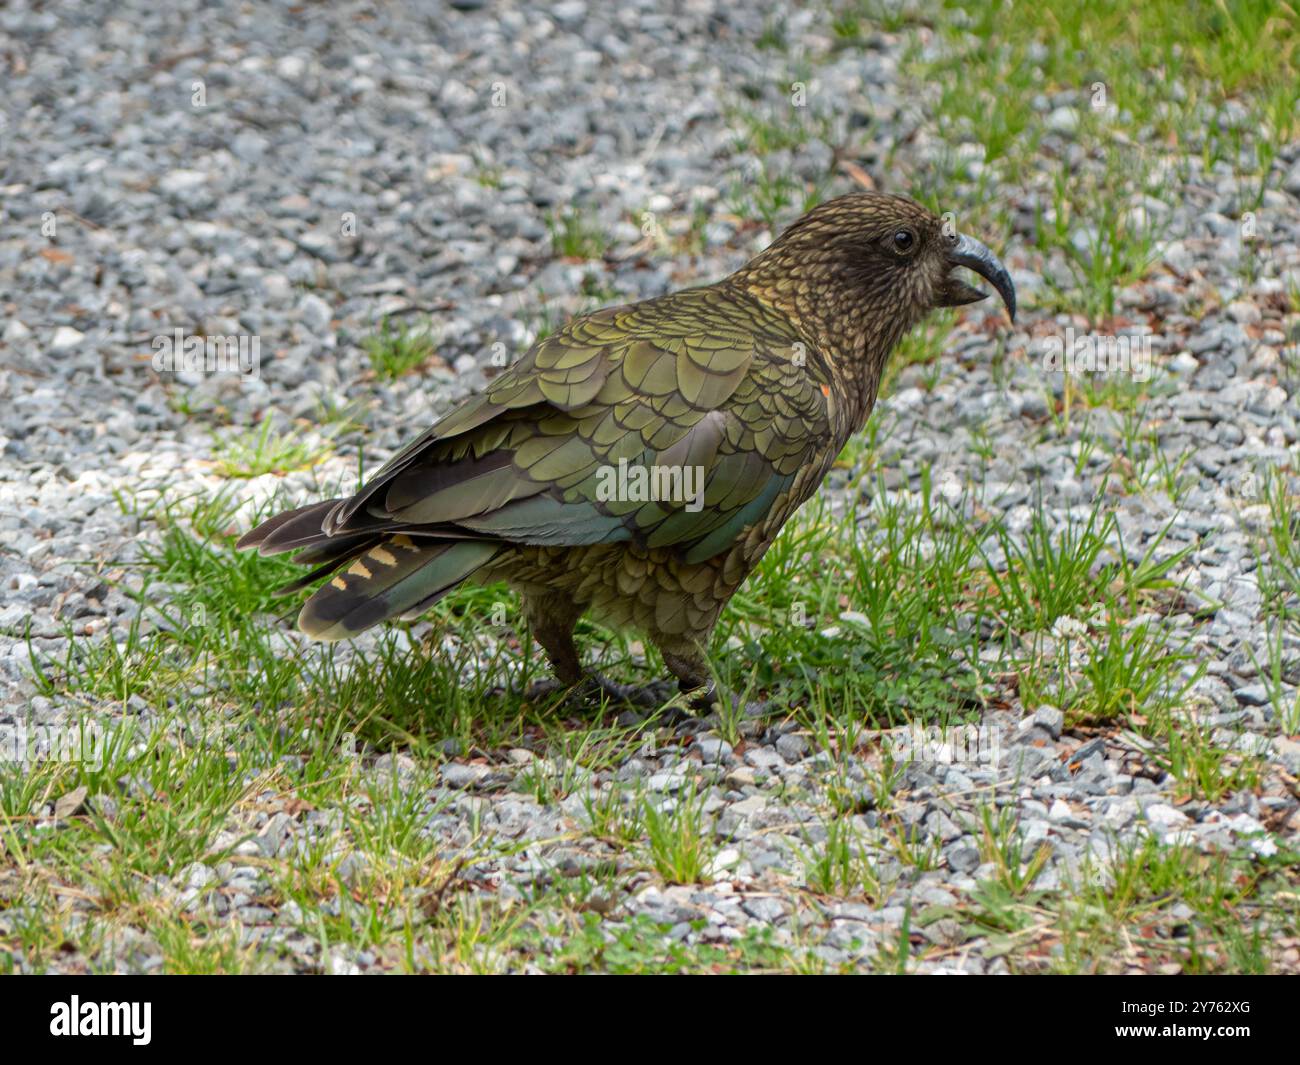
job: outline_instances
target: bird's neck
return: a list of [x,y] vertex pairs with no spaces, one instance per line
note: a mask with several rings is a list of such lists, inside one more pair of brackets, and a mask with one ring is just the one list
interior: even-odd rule
[[861,429],[874,406],[887,357],[913,323],[897,312],[891,313],[865,299],[858,284],[838,278],[833,270],[818,271],[806,281],[792,277],[787,264],[777,262],[768,267],[762,255],[729,279],[743,291],[790,322],[809,344],[816,357],[809,363],[822,367],[835,394],[835,429],[844,440]]

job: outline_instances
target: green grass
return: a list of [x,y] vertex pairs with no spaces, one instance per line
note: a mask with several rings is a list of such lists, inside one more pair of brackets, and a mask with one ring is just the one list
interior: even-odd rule
[[806,104],[797,105],[792,102],[790,84],[784,82],[775,86],[775,93],[781,94],[770,108],[743,107],[734,109],[727,118],[734,131],[734,147],[737,152],[744,152],[763,157],[779,152],[796,151],[815,139],[829,143],[833,136],[825,113]]
[[769,227],[786,224],[814,207],[825,198],[825,187],[823,183],[805,181],[782,172],[772,173],[765,169],[750,177],[736,179],[732,184],[727,200],[728,207],[742,219],[760,222]]
[[217,472],[225,478],[252,478],[271,473],[280,474],[309,468],[326,459],[330,450],[326,445],[313,443],[307,436],[306,431],[291,427],[281,431],[276,429],[273,420],[268,417],[262,421],[261,426],[241,433],[229,433],[215,442],[214,451]]
[[[146,886],[195,862],[235,861],[259,873],[253,899],[308,941],[321,969],[360,950],[395,971],[497,971],[529,960],[548,971],[716,971],[818,967],[797,940],[774,941],[755,932],[725,946],[677,936],[611,909],[635,874],[669,885],[699,885],[722,874],[707,781],[686,760],[681,790],[651,795],[599,782],[650,741],[656,726],[615,724],[611,710],[580,718],[556,701],[531,706],[518,692],[541,672],[509,598],[494,588],[461,591],[439,605],[426,624],[395,626],[357,648],[309,646],[281,635],[296,605],[269,592],[294,571],[287,562],[231,551],[233,534],[252,522],[228,495],[121,502],[151,532],[130,572],[144,611],[121,645],[73,635],[53,659],[31,646],[42,695],[97,705],[137,705],[153,714],[120,734],[101,768],[45,763],[30,773],[0,776],[0,855],[40,914],[23,907],[2,944],[40,969],[51,965],[62,942],[104,959],[121,929],[148,928],[171,971],[267,971],[284,963],[232,936],[210,889],[190,909]],[[814,747],[832,755],[821,793],[821,831],[794,837],[789,874],[816,896],[883,902],[895,886],[880,873],[880,856],[919,874],[943,864],[937,840],[922,838],[893,811],[903,779],[898,765],[861,771],[862,726],[969,719],[980,703],[1016,697],[1006,681],[1073,684],[1080,698],[1050,694],[1078,720],[1125,716],[1143,730],[1153,765],[1165,767],[1188,797],[1216,798],[1260,783],[1260,760],[1223,750],[1168,712],[1180,660],[1146,623],[1086,622],[1086,654],[1065,662],[1064,680],[1017,641],[1000,642],[1000,627],[1049,628],[1096,597],[1129,617],[1167,585],[1167,567],[1146,557],[1104,563],[1105,513],[1080,515],[1055,532],[1033,527],[1015,539],[997,521],[971,524],[931,491],[927,474],[915,493],[887,492],[866,475],[863,518],[833,519],[817,505],[795,522],[727,612],[719,642],[744,635],[742,653],[714,656],[719,676],[751,698],[776,699],[798,717]],[[527,844],[484,834],[473,816],[454,851],[421,828],[432,815],[424,797],[447,753],[444,739],[464,753],[527,749],[515,759],[491,758],[497,784],[544,810],[574,810],[580,835],[606,848],[611,860],[571,875],[558,870],[504,909],[473,891],[467,870],[477,860],[520,854]],[[1106,934],[1059,895],[1035,889],[1041,850],[1025,844],[1008,812],[988,807],[974,831],[993,874],[956,914],[970,935],[1024,936],[1049,921],[1068,948],[1053,965],[1103,966]],[[302,809],[338,811],[328,830],[274,861],[235,852],[257,833],[251,817],[264,795],[292,795]],[[1221,914],[1205,921],[1198,955],[1164,953],[1208,969],[1269,966],[1269,955]],[[84,786],[91,805],[58,834],[26,832],[28,811]],[[622,640],[585,625],[581,639],[615,678],[632,679],[659,667],[634,665]],[[368,773],[358,752],[400,752],[424,786],[400,787],[392,775]],[[881,947],[872,965],[907,968],[916,960],[899,942]],[[878,810],[881,828],[868,839],[847,818]],[[1017,544],[997,567],[979,551],[988,542]],[[85,914],[66,899],[89,894],[96,904]],[[1255,891],[1243,891],[1239,906],[1256,907]],[[921,911],[915,928],[939,918]]]
[[1265,513],[1256,530],[1255,543],[1256,571],[1263,600],[1266,605],[1265,654],[1250,653],[1280,726],[1289,736],[1300,732],[1300,517],[1300,496],[1295,479],[1296,463],[1288,468],[1267,467],[1260,487],[1261,505]]
[[[1052,907],[1050,971],[1073,973],[1148,971],[1164,963],[1183,973],[1260,973],[1272,971],[1267,928],[1290,907],[1285,890],[1271,883],[1290,856],[1280,855],[1262,862],[1241,854],[1204,855],[1185,843],[1161,843],[1152,835],[1139,840],[1116,845],[1113,860],[1105,865],[1086,863]],[[1181,906],[1190,911],[1190,918],[1176,914]]]
[[894,391],[899,374],[908,367],[919,366],[928,368],[923,379],[924,387],[931,388],[936,384],[940,358],[948,347],[956,320],[956,313],[952,311],[940,311],[931,315],[902,339],[890,359],[884,374],[880,390],[881,397],[887,396]]
[[827,819],[821,827],[825,837],[818,843],[809,842],[800,852],[807,889],[819,895],[842,898],[878,900],[886,896],[876,863],[873,859],[866,842],[846,818]]
[[1215,802],[1241,790],[1252,791],[1259,787],[1263,774],[1261,758],[1227,750],[1215,743],[1205,730],[1194,721],[1166,716],[1157,733],[1157,746],[1152,755],[1153,761],[1177,780],[1183,796]]
[[[1300,519],[1300,492],[1289,485],[1287,473],[1271,467],[1266,473],[1262,488],[1263,502],[1267,509],[1267,520],[1261,534],[1262,590],[1280,619],[1290,624],[1293,631],[1300,632]],[[1290,472],[1293,481],[1296,473],[1294,468]]]
[[992,866],[993,883],[1011,898],[1023,898],[1029,891],[1051,856],[1051,846],[1045,842],[1033,847],[1026,842],[1017,813],[1007,808],[996,809],[987,803],[978,807],[978,824],[970,827],[977,833],[982,860]]
[[436,346],[431,325],[427,323],[416,325],[398,322],[395,326],[390,318],[381,323],[379,331],[363,340],[362,345],[376,374],[381,378],[392,380],[421,368],[435,355]]
[[789,949],[775,944],[764,930],[754,931],[726,946],[707,944],[685,944],[670,937],[671,927],[642,915],[625,922],[603,922],[591,913],[573,922],[557,923],[546,930],[554,942],[547,948],[537,947],[534,959],[543,971],[555,973],[664,974],[716,974],[732,972],[788,972],[796,968],[820,968],[814,956],[798,957]]
[[547,220],[547,226],[555,254],[565,258],[585,260],[599,259],[605,252],[609,241],[593,217],[579,209],[567,209],[552,213]]
[[714,853],[714,846],[709,821],[703,813],[704,797],[691,786],[665,804],[646,795],[642,800],[641,815],[649,857],[658,874],[669,884],[690,884],[704,882]]
[[738,638],[748,673],[742,677],[733,658],[721,664],[725,684],[736,689],[782,690],[784,700],[811,713],[824,711],[840,719],[859,717],[896,723],[899,712],[950,719],[978,705],[978,639],[953,630],[955,615],[978,616],[983,607],[972,565],[977,545],[967,530],[946,522],[942,507],[929,492],[928,482],[914,505],[875,486],[870,527],[861,532],[852,515],[833,520],[814,502],[809,512],[771,548],[761,564],[758,578],[740,590],[720,627],[722,639]]

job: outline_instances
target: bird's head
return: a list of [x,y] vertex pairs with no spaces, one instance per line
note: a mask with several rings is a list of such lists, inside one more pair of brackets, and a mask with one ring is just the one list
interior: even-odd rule
[[900,337],[933,309],[970,304],[987,296],[960,278],[961,267],[970,269],[988,281],[1001,297],[1013,321],[1016,308],[1015,288],[1005,267],[987,246],[959,232],[910,198],[862,192],[823,202],[796,221],[767,249],[737,275],[737,279],[766,302],[778,304],[802,322],[811,324],[832,343],[843,336],[862,340],[850,346],[882,360]]

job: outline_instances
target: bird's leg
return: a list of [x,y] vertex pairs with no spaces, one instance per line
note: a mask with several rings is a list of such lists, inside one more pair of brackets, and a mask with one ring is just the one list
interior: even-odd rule
[[689,696],[692,708],[699,710],[709,710],[715,702],[716,693],[704,648],[707,644],[705,639],[695,640],[688,637],[651,633],[651,638],[660,652],[669,671],[677,678],[680,691]]
[[616,684],[597,673],[583,671],[573,636],[574,628],[585,607],[563,594],[547,592],[523,596],[523,611],[535,638],[546,654],[555,675],[555,680],[539,682],[529,687],[527,697],[531,702],[559,691],[572,689],[579,698],[604,696],[613,702],[625,702],[640,706],[658,705],[658,699],[646,689]]
[[559,684],[567,688],[576,685],[582,678],[581,663],[573,636],[575,626],[584,608],[565,595],[549,592],[523,595],[522,609],[533,636],[544,651]]

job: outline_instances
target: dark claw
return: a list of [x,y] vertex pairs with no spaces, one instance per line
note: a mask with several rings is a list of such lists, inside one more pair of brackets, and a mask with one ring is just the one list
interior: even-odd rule
[[560,693],[567,693],[567,701],[573,704],[588,704],[593,701],[599,702],[602,696],[610,703],[623,704],[642,709],[657,707],[662,702],[656,689],[656,685],[639,686],[618,684],[596,673],[587,673],[577,684],[565,684],[559,680],[551,679],[539,681],[529,686],[524,695],[524,700],[531,703],[539,702]]
[[584,688],[592,695],[603,695],[612,703],[626,703],[639,708],[652,708],[658,705],[658,700],[649,686],[621,685],[611,681],[599,674],[592,673],[587,676],[579,687]]

